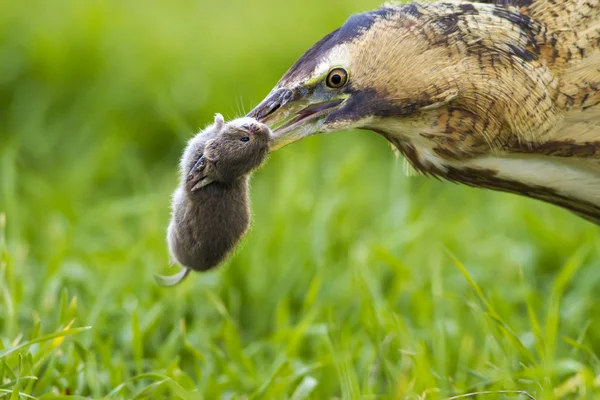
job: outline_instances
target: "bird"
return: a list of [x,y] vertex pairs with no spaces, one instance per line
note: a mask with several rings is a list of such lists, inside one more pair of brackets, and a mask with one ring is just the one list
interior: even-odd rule
[[471,1],[445,0],[438,2],[387,3],[375,10],[351,15],[342,26],[326,35],[306,51],[284,74],[267,96],[247,116],[267,124],[273,131],[271,152],[311,135],[355,129],[369,130],[383,136],[410,164],[418,174],[469,186],[511,193],[539,200],[566,209],[600,226],[600,0],[517,0]]

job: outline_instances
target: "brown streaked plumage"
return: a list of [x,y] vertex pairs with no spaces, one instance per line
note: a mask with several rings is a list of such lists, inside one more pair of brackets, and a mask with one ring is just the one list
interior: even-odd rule
[[[277,148],[312,134],[355,128],[372,130],[387,138],[409,161],[418,172],[473,186],[516,193],[558,205],[600,225],[600,0],[505,0],[472,2],[457,1],[387,5],[376,11],[352,16],[342,27],[326,36],[305,53],[284,75],[268,97],[249,114],[273,126]],[[327,77],[336,68],[346,69],[349,79],[342,87],[329,87]]]

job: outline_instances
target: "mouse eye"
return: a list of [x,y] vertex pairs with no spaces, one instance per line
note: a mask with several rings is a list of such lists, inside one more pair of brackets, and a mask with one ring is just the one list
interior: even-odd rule
[[239,139],[243,142],[247,142],[251,139],[247,136],[246,136]]

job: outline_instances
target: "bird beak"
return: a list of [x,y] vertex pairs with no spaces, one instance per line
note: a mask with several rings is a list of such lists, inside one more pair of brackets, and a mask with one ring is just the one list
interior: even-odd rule
[[268,125],[272,132],[270,151],[274,151],[303,138],[319,132],[327,115],[328,115],[344,101],[343,99],[334,99],[319,101],[309,94],[305,94],[300,91],[294,91],[284,88],[274,89],[255,109],[250,112],[248,116]]

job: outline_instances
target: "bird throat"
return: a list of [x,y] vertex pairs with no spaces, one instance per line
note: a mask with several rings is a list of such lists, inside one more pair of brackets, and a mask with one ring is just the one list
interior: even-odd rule
[[[383,136],[399,151],[419,174],[444,179],[451,182],[481,188],[517,194],[553,204],[570,211],[591,222],[600,225],[600,159],[587,157],[577,158],[534,153],[520,154],[516,153],[506,154],[487,154],[459,160],[443,158],[421,143],[412,143],[404,138],[378,131]],[[600,142],[597,150],[600,155]]]

